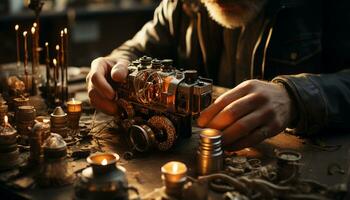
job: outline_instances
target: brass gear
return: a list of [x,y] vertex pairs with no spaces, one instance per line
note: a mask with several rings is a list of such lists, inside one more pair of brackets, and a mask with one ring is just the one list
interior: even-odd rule
[[176,130],[173,124],[167,117],[163,116],[152,116],[148,121],[148,122],[153,128],[159,130],[157,131],[161,131],[165,132],[166,136],[166,140],[162,142],[157,142],[156,144],[158,149],[162,151],[165,151],[169,149],[173,146],[176,139]]
[[117,104],[121,111],[120,114],[121,119],[130,119],[134,118],[135,114],[132,104],[130,103],[126,100],[121,98],[117,100]]

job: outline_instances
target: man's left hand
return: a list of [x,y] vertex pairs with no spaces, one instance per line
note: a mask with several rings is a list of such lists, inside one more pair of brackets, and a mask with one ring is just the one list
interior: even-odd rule
[[252,146],[261,142],[265,139],[274,136],[282,131],[290,124],[293,119],[295,111],[292,100],[283,85],[274,83],[256,80],[249,80],[242,83],[220,96],[215,102],[202,112],[197,122],[200,127],[206,127],[221,130],[223,133],[223,141],[225,145],[232,149],[240,149]]

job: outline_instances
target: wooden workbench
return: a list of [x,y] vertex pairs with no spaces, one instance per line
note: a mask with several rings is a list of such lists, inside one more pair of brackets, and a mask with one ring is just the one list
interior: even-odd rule
[[[266,140],[261,144],[253,148],[247,148],[236,153],[239,155],[250,157],[259,158],[266,163],[274,159],[276,150],[288,149],[297,151],[301,153],[302,157],[300,169],[302,177],[315,180],[327,185],[342,184],[348,184],[350,152],[350,133],[335,133],[331,132],[327,135],[319,139],[326,145],[332,147],[340,147],[338,148],[330,148],[326,149],[312,144],[308,141],[286,133],[282,133],[272,138]],[[133,159],[129,160],[121,159],[120,163],[127,171],[127,176],[130,184],[137,188],[142,196],[151,192],[156,188],[162,187],[160,168],[165,163],[172,160],[182,161],[189,167],[189,174],[194,176],[196,171],[196,151],[198,143],[198,135],[194,134],[190,139],[184,141],[175,148],[167,152],[151,152],[143,154],[135,154]],[[45,189],[35,188],[29,188],[24,190],[8,187],[6,182],[2,182],[0,185],[3,193],[5,191],[15,198],[36,199],[72,199],[74,196],[74,187],[71,185],[66,187]],[[101,132],[97,135],[99,146],[104,151],[110,151],[115,152],[121,155],[128,150],[124,140],[120,133],[115,129],[110,129]],[[337,164],[346,172],[343,174],[339,172],[329,176],[328,168],[332,164]],[[85,160],[81,159],[73,162],[77,172],[87,166]],[[112,117],[102,115],[98,115],[97,119],[104,120]],[[193,132],[196,132],[197,127],[193,127]],[[215,93],[222,93],[221,89]]]

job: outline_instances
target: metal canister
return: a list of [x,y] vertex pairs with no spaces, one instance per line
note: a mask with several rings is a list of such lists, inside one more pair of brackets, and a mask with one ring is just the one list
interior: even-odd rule
[[25,140],[27,140],[32,128],[33,127],[35,123],[36,111],[34,107],[32,106],[19,106],[17,112],[16,121],[18,134]]
[[51,120],[51,132],[56,133],[60,135],[64,138],[66,138],[68,135],[68,122],[67,113],[65,113],[63,109],[59,106],[57,107],[56,107],[51,115],[50,122]]
[[222,139],[222,135],[220,131],[219,130],[211,129],[202,129],[199,134],[200,138],[199,145],[197,153],[198,169],[198,173],[201,175],[206,175],[208,174],[217,172],[223,169],[223,160]]

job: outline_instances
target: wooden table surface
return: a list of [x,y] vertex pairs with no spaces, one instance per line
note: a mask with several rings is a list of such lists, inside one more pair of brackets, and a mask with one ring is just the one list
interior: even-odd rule
[[[250,157],[259,158],[264,162],[268,162],[275,158],[275,150],[281,150],[288,149],[297,151],[301,153],[302,157],[300,169],[302,177],[316,180],[324,184],[331,185],[343,183],[348,185],[350,153],[350,133],[334,133],[330,132],[329,135],[321,138],[323,143],[332,146],[340,145],[339,149],[332,151],[327,151],[309,143],[308,141],[289,134],[283,133],[267,140],[255,147],[245,149],[236,153],[239,155]],[[152,152],[144,154],[137,154],[132,160],[121,160],[120,164],[127,169],[127,176],[130,184],[138,188],[141,195],[145,195],[157,188],[162,187],[160,168],[165,163],[172,160],[182,161],[188,166],[190,175],[194,175],[196,171],[196,151],[198,143],[198,135],[194,134],[190,139],[185,140],[175,148],[167,152]],[[25,198],[38,199],[71,199],[74,195],[74,190],[73,186],[59,188],[43,189],[14,190],[15,193]],[[121,134],[114,130],[110,130],[101,132],[98,137],[103,150],[115,152],[121,155],[126,151],[125,143],[121,136]],[[345,174],[337,173],[330,176],[327,172],[330,165],[335,163],[345,170]],[[86,166],[85,160],[78,161],[81,165]],[[105,120],[107,117],[103,115],[97,118]],[[193,127],[194,132],[198,129]],[[225,91],[221,89],[220,93]]]

